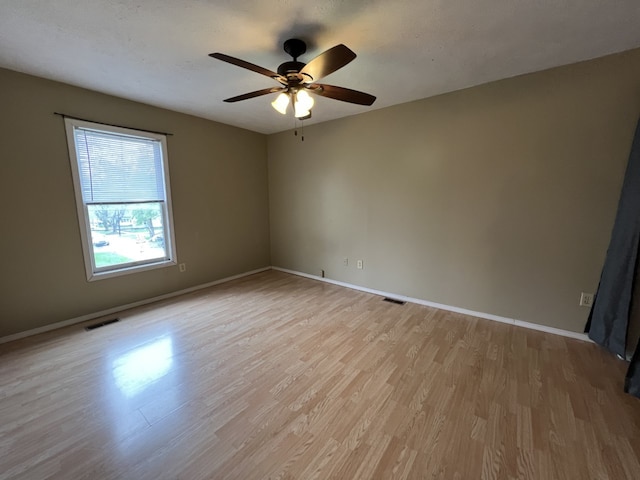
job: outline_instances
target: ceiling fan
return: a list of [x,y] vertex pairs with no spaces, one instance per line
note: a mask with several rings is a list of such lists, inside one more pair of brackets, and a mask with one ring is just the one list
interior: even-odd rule
[[255,72],[269,77],[279,82],[280,86],[255,91],[225,99],[224,102],[236,102],[268,94],[281,92],[271,105],[280,113],[286,114],[289,103],[293,104],[294,116],[299,119],[305,119],[310,118],[314,100],[309,93],[350,103],[369,106],[374,103],[376,97],[366,93],[342,87],[317,83],[317,81],[343,67],[356,58],[356,54],[343,44],[336,45],[317,56],[306,64],[298,61],[298,58],[306,52],[306,43],[299,39],[289,39],[284,42],[284,51],[291,56],[294,60],[282,63],[275,72],[237,58],[220,53],[212,53],[208,56]]

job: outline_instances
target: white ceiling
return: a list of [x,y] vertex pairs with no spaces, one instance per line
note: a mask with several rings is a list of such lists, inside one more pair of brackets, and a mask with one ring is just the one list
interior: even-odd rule
[[311,123],[322,122],[500,79],[640,47],[640,0],[339,0],[302,2],[290,0],[201,0],[181,1],[133,0],[3,0],[0,4],[0,67],[44,77],[268,134],[292,128],[293,118],[280,115],[270,107],[270,95],[232,104],[222,103],[225,98],[278,84],[271,79],[208,57],[210,52],[221,52],[273,70],[290,57],[282,51],[282,41],[294,36],[310,43],[304,61],[341,42],[357,53],[358,58],[321,82],[364,91],[379,97],[371,108],[317,97]]

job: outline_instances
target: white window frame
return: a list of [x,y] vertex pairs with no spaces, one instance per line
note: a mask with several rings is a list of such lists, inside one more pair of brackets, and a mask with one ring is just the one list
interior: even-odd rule
[[[176,245],[172,209],[166,135],[97,123],[65,117],[65,126],[74,187],[77,211],[87,280],[92,281],[120,276],[154,269],[177,266]],[[165,200],[164,201],[163,234],[167,258],[159,260],[157,259],[145,260],[121,267],[115,266],[106,270],[102,268],[98,270],[95,264],[88,208],[83,198],[78,159],[74,133],[76,127],[101,132],[112,133],[159,141],[161,148]]]

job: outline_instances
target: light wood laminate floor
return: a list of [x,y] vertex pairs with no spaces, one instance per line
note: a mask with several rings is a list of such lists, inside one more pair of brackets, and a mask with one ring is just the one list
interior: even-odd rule
[[402,306],[383,302],[381,297],[278,272],[271,271],[119,314],[120,322],[91,331],[77,325],[0,346],[0,478],[39,479],[378,479],[640,479],[640,401],[621,392],[626,365],[592,344],[412,304]]

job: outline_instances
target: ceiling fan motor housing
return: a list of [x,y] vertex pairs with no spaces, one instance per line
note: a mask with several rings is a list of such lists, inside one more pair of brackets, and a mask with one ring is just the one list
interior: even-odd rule
[[277,73],[285,77],[290,73],[299,73],[306,64],[301,62],[295,61],[289,61],[281,64],[277,69]]

